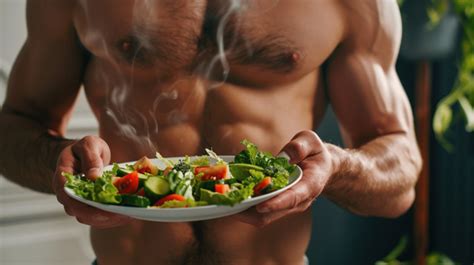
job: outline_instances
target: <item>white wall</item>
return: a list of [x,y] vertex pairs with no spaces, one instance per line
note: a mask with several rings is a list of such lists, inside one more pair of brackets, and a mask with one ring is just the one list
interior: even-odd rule
[[[2,72],[4,73],[8,71],[26,36],[26,22],[24,18],[25,0],[0,0],[0,67]],[[5,86],[5,80],[0,78],[0,102],[4,102]]]
[[[0,176],[0,264],[11,265],[37,265],[90,264],[93,258],[93,254],[88,239],[88,227],[80,224],[65,214],[62,207],[56,200],[55,196],[42,194],[28,190],[8,181]],[[25,0],[0,0],[0,105],[4,102],[6,86],[1,74],[8,72],[26,37],[25,8]],[[97,134],[97,124],[90,111],[83,94],[81,92],[68,132],[69,137],[77,138],[89,134]]]

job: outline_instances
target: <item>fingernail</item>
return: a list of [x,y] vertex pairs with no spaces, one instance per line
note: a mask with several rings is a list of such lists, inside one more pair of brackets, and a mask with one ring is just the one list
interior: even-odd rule
[[277,156],[277,157],[281,157],[285,158],[289,160],[291,160],[290,156],[284,151],[280,152]]
[[102,175],[101,169],[99,168],[90,168],[87,173],[88,178],[92,179],[93,180],[94,180]]

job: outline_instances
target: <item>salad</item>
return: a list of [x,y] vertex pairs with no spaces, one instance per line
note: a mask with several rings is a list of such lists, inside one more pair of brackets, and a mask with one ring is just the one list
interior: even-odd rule
[[232,206],[246,199],[262,195],[285,187],[288,183],[290,174],[295,170],[296,166],[290,164],[287,158],[275,157],[269,153],[260,151],[255,144],[245,140],[241,142],[246,148],[235,156],[232,162],[227,163],[211,150],[206,149],[207,155],[196,157],[187,157],[174,163],[157,153],[157,158],[167,166],[159,169],[149,158],[144,157],[133,164],[128,164],[121,166],[114,164],[111,170],[104,171],[102,175],[93,181],[80,174],[62,173],[67,179],[66,186],[73,190],[75,194],[85,199],[106,204],[137,207],[150,207],[167,208],[194,207],[208,205],[227,205]]

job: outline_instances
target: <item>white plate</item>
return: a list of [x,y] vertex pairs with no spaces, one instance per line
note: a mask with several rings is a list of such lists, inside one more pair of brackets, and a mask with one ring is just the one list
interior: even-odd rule
[[[186,222],[212,219],[232,215],[243,211],[251,207],[269,199],[283,192],[296,184],[302,178],[302,172],[301,168],[297,167],[290,176],[289,179],[289,184],[283,188],[267,194],[245,200],[238,204],[231,206],[212,205],[186,208],[139,208],[135,207],[111,205],[94,202],[83,198],[76,195],[72,189],[65,187],[65,192],[71,197],[79,201],[94,207],[107,211],[133,217],[137,219],[159,222]],[[165,168],[165,165],[157,159],[151,159],[152,162],[160,168]],[[234,156],[221,156],[226,162],[233,161]],[[177,161],[184,158],[167,158],[172,161]],[[123,166],[126,164],[132,164],[135,162],[127,162],[118,165]],[[104,170],[110,170],[112,166],[107,166]]]

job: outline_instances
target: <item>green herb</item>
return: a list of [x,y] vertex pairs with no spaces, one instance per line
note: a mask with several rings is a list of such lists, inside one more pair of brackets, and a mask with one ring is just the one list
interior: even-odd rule
[[189,161],[184,160],[180,160],[173,168],[174,170],[182,172],[183,174],[191,170],[191,165],[190,167]]

